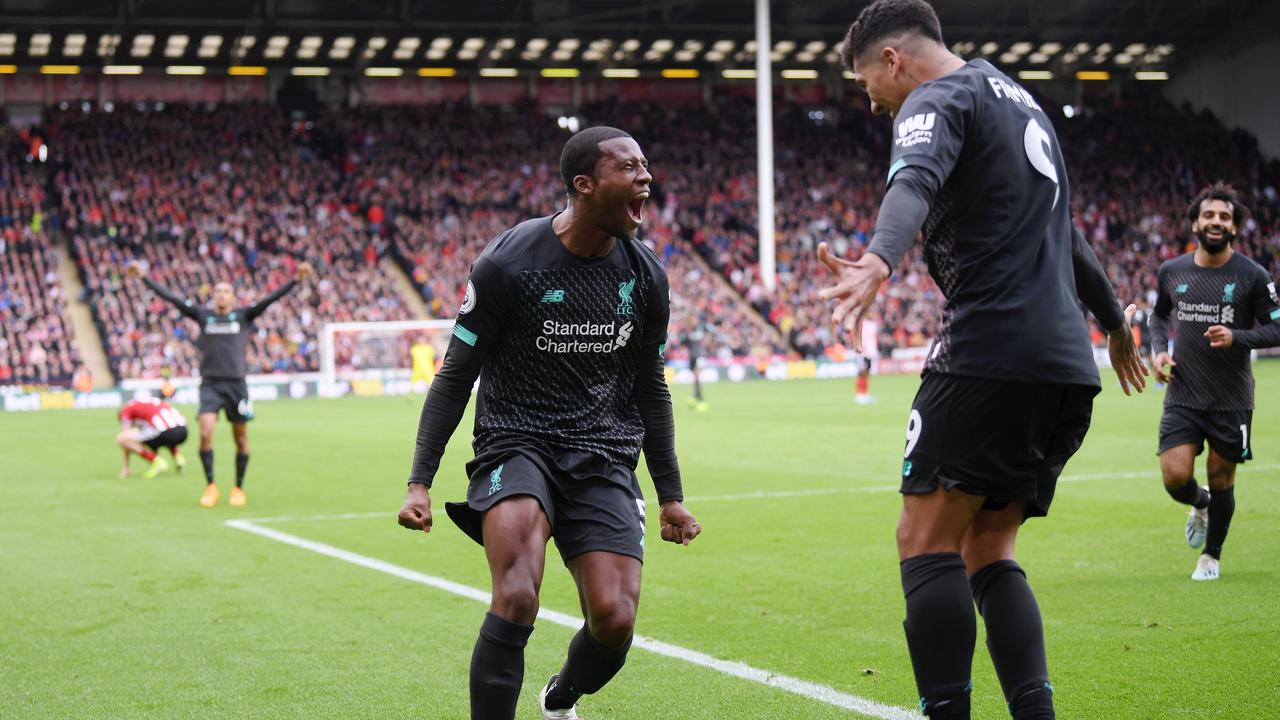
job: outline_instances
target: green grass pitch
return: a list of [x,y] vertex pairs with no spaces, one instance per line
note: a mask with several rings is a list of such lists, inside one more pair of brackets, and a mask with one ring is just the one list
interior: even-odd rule
[[[187,444],[188,473],[149,480],[119,480],[111,410],[0,415],[0,718],[466,718],[468,659],[484,608],[481,603],[229,527],[227,519],[278,517],[265,527],[480,589],[489,585],[482,552],[439,513],[432,535],[411,534],[394,523],[411,457],[420,397],[262,402],[252,429],[247,508],[225,506],[234,462],[229,427],[218,426],[216,462],[225,503],[210,511],[196,506],[202,483],[194,439]],[[905,709],[917,698],[901,629],[903,611],[894,541],[905,420],[917,377],[875,378],[876,405],[855,406],[851,380],[709,386],[710,412],[687,409],[688,387],[673,389],[688,505],[706,529],[688,549],[657,541],[653,506],[638,633],[668,643]],[[1280,718],[1280,482],[1280,362],[1259,363],[1253,462],[1240,470],[1236,512],[1218,583],[1190,582],[1196,555],[1183,541],[1184,511],[1161,490],[1154,451],[1162,393],[1126,398],[1111,387],[1099,398],[1087,443],[1068,467],[1050,517],[1025,527],[1018,551],[1042,606],[1060,718]],[[587,718],[857,718],[855,712],[637,649],[615,682],[579,705]],[[537,718],[536,691],[560,663],[571,629],[541,622],[530,643],[519,718]],[[1007,717],[980,631],[974,678],[975,718]],[[434,494],[437,507],[464,494],[463,464],[469,457],[469,417],[451,447]],[[573,615],[578,610],[571,581],[551,548],[543,606]],[[342,519],[314,519],[314,515],[383,513]]]

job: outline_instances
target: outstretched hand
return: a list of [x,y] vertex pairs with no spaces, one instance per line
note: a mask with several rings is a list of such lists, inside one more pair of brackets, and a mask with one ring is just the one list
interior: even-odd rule
[[1120,382],[1121,388],[1126,395],[1131,395],[1131,387],[1141,393],[1145,388],[1145,378],[1149,373],[1141,358],[1131,330],[1131,322],[1137,310],[1136,305],[1131,304],[1124,310],[1124,325],[1107,335],[1108,350],[1112,367]]
[[428,489],[425,485],[418,483],[410,483],[408,489],[407,496],[397,518],[399,525],[409,530],[420,530],[429,534],[432,527],[431,501]]
[[670,501],[661,505],[660,519],[661,537],[665,541],[681,544],[686,546],[701,533],[702,528],[691,513],[678,501]]
[[832,321],[853,334],[856,350],[862,351],[861,326],[867,311],[874,300],[880,286],[889,275],[891,270],[883,259],[872,253],[865,253],[856,263],[833,256],[825,242],[818,245],[818,257],[837,278],[836,284],[818,291],[819,297],[825,300],[840,299],[832,314]]
[[140,261],[135,260],[129,263],[126,268],[126,277],[130,279],[136,279],[145,277],[146,273],[146,269]]

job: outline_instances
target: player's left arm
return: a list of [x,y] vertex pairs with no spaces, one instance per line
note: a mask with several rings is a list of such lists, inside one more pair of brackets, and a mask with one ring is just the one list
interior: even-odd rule
[[1204,335],[1214,348],[1231,347],[1234,343],[1249,349],[1258,349],[1280,346],[1280,301],[1277,297],[1276,284],[1265,271],[1259,269],[1258,278],[1254,281],[1250,299],[1251,310],[1258,325],[1251,329],[1232,329],[1222,325],[1211,326]]
[[268,296],[257,303],[245,309],[244,312],[248,320],[254,320],[264,312],[269,306],[282,298],[296,288],[299,282],[314,276],[315,272],[310,263],[304,261],[299,264],[296,271],[295,278],[289,281]]
[[634,390],[634,396],[645,430],[643,450],[647,466],[652,477],[661,508],[660,515],[661,536],[663,540],[687,545],[701,533],[701,527],[693,516],[683,505],[682,479],[675,449],[674,418],[670,393],[666,382],[664,354],[670,313],[668,280],[659,265],[655,270],[646,316],[640,363]]
[[1072,259],[1077,295],[1095,317],[1106,334],[1111,363],[1124,393],[1129,396],[1131,387],[1141,393],[1145,387],[1145,378],[1149,372],[1142,360],[1129,325],[1137,310],[1136,305],[1131,304],[1121,312],[1119,301],[1101,264],[1092,248],[1079,230],[1073,224]]

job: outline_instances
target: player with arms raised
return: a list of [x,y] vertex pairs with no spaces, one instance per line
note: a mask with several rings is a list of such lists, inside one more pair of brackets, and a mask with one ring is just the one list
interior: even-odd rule
[[548,540],[553,538],[577,585],[586,623],[571,641],[563,668],[549,679],[538,699],[547,720],[573,720],[579,696],[599,691],[622,667],[631,643],[639,595],[644,544],[644,501],[634,471],[642,449],[659,498],[662,539],[687,545],[701,530],[682,502],[682,485],[674,447],[674,422],[662,357],[669,319],[668,278],[656,254],[635,239],[651,180],[648,164],[634,138],[615,128],[593,127],[574,135],[562,149],[561,172],[568,195],[567,210],[527,221],[495,237],[475,262],[446,357],[424,403],[407,497],[397,519],[406,529],[430,531],[433,520],[429,491],[445,448],[467,405],[475,379],[480,378],[467,502],[446,505],[450,518],[485,549],[492,577],[492,600],[475,644],[470,671],[471,717],[476,720],[513,719],[524,673],[524,650],[537,614]]
[[933,718],[970,718],[971,659],[976,643],[975,600],[986,624],[989,652],[1014,719],[1054,717],[1039,608],[1014,554],[1014,539],[1026,517],[1047,515],[1059,473],[1083,441],[1100,381],[1078,297],[1106,328],[1112,360],[1126,394],[1131,384],[1142,389],[1144,370],[1127,323],[1121,308],[1092,250],[1072,225],[1066,169],[1049,118],[1030,94],[985,60],[964,61],[946,48],[935,12],[924,0],[878,0],[862,11],[844,39],[843,58],[871,99],[872,110],[895,117],[888,184],[869,249],[857,263],[837,259],[821,244],[818,255],[838,279],[822,296],[840,299],[832,318],[855,333],[881,285],[924,229],[924,257],[946,300],[942,326],[927,357],[922,382],[911,411],[902,477],[903,506],[898,531],[900,570],[906,602],[905,634],[924,713]]
[[[1157,299],[1151,322],[1156,380],[1169,383],[1159,430],[1159,458],[1165,490],[1177,501],[1191,506],[1186,527],[1187,542],[1193,548],[1203,548],[1191,578],[1200,581],[1219,578],[1221,552],[1235,508],[1234,488],[1236,465],[1252,459],[1250,434],[1255,384],[1250,363],[1250,350],[1280,345],[1280,316],[1275,283],[1261,266],[1233,250],[1232,243],[1247,213],[1231,187],[1217,183],[1201,191],[1191,202],[1187,215],[1200,246],[1194,251],[1162,263],[1157,275]],[[1206,439],[1210,448],[1206,465],[1209,487],[1204,489],[1193,477],[1195,457],[1203,451]],[[1169,349],[1169,322],[1176,316],[1174,354]]]
[[214,480],[212,437],[219,411],[224,411],[231,425],[236,448],[236,479],[228,504],[241,507],[246,503],[243,482],[249,459],[247,424],[254,417],[247,384],[246,352],[255,321],[269,306],[293,290],[298,281],[315,276],[310,263],[300,262],[296,270],[296,277],[254,305],[237,308],[235,290],[229,282],[219,282],[214,287],[212,308],[203,307],[153,282],[140,263],[130,264],[128,271],[129,277],[141,277],[147,287],[175,306],[180,313],[199,324],[201,331],[195,343],[200,355],[201,382],[198,421],[200,433],[200,456],[207,483],[199,503],[204,507],[215,507],[221,495]]

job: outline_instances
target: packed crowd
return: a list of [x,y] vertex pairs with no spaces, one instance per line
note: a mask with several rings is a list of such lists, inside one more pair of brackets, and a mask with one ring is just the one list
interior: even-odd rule
[[1280,161],[1263,161],[1254,136],[1225,128],[1212,114],[1175,106],[1159,97],[1136,94],[1126,98],[1101,95],[1090,98],[1082,116],[1060,122],[1057,129],[1071,172],[1075,218],[1108,270],[1119,296],[1149,307],[1154,304],[1154,279],[1160,263],[1194,247],[1186,214],[1190,197],[1216,180],[1224,179],[1235,187],[1250,210],[1250,217],[1233,247],[1280,277]]
[[79,358],[66,299],[57,272],[57,255],[50,237],[47,219],[43,209],[45,192],[41,182],[29,165],[21,161],[27,148],[19,137],[5,138],[8,151],[0,161],[0,385],[68,385],[78,368]]
[[319,361],[318,334],[325,321],[409,319],[386,262],[388,244],[367,208],[350,204],[343,195],[341,169],[317,151],[305,125],[296,127],[274,107],[248,104],[217,108],[175,107],[155,113],[126,110],[113,113],[49,112],[48,125],[62,158],[57,205],[116,377],[156,377],[166,372],[181,376],[193,373],[199,363],[190,339],[197,329],[140,283],[125,281],[124,271],[132,261],[148,263],[153,280],[199,303],[206,303],[216,282],[227,279],[236,287],[238,304],[248,305],[290,279],[299,261],[311,260],[321,275],[315,285],[294,291],[261,317],[247,357],[250,372],[317,370]]
[[[216,280],[231,279],[245,305],[286,281],[302,258],[318,266],[320,282],[294,292],[260,319],[248,361],[253,372],[316,370],[320,327],[330,321],[411,318],[387,264],[399,263],[435,318],[455,315],[470,262],[490,238],[521,219],[553,212],[565,203],[554,152],[567,133],[536,106],[499,108],[457,104],[331,110],[308,122],[290,122],[274,107],[250,104],[114,113],[49,110],[46,124],[61,163],[48,202],[35,178],[11,161],[0,169],[0,261],[5,270],[0,307],[0,376],[64,380],[77,364],[43,213],[64,227],[116,377],[190,374],[194,368],[193,328],[161,300],[123,276],[129,262],[148,262],[154,280],[205,303]],[[754,110],[746,100],[720,98],[698,107],[602,102],[581,109],[585,122],[622,125],[635,135],[651,160],[655,181],[642,236],[667,263],[672,287],[671,358],[685,357],[684,339],[697,332],[706,355],[723,357],[794,352],[815,357],[842,343],[817,292],[831,280],[814,252],[821,241],[845,258],[859,257],[870,239],[885,172],[890,124],[869,114],[857,95],[830,109],[780,105],[775,120],[778,287],[767,292],[760,279],[757,250]],[[1218,177],[1236,184],[1253,211],[1237,248],[1280,275],[1280,162],[1264,163],[1252,136],[1226,130],[1216,118],[1137,93],[1089,96],[1076,117],[1055,119],[1071,172],[1074,215],[1106,266],[1120,296],[1148,306],[1158,263],[1189,248],[1184,201]],[[942,301],[917,248],[886,283],[877,310],[881,351],[924,344],[936,332]]]

